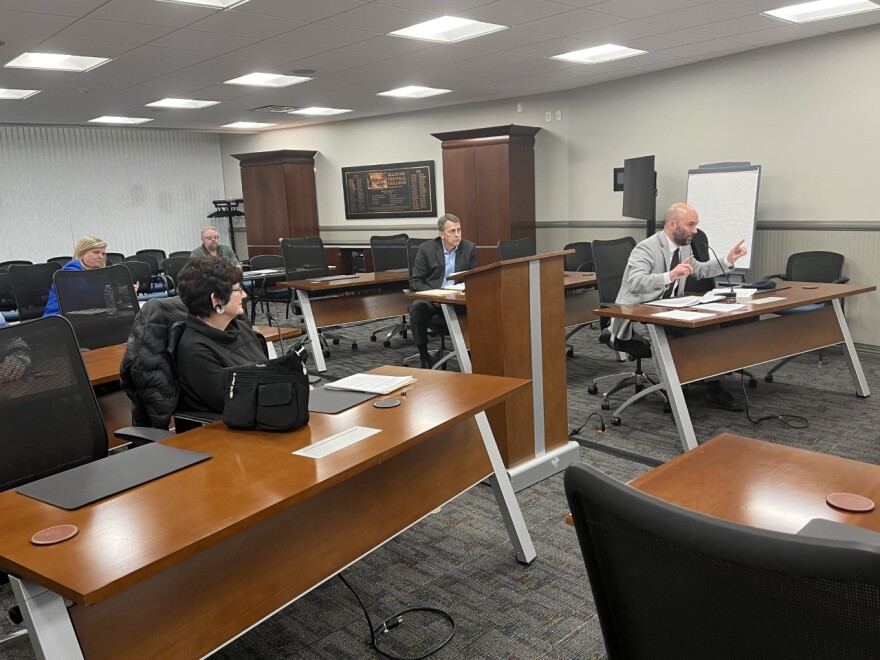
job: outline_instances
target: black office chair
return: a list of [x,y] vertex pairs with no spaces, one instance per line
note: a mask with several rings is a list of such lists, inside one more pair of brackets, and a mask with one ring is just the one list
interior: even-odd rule
[[58,271],[53,275],[61,314],[71,323],[81,348],[93,349],[125,343],[128,338],[134,318],[139,310],[139,305],[129,270],[122,263],[104,268],[80,271]]
[[[374,272],[393,271],[407,272],[408,268],[407,251],[407,242],[409,238],[407,234],[403,233],[390,236],[371,236],[370,241]],[[405,339],[410,328],[406,316],[402,316],[399,322],[389,324],[373,330],[370,337],[370,341],[377,341],[377,335],[387,332],[382,344],[386,347],[391,347],[391,339],[396,333]]]
[[168,258],[182,257],[191,258],[191,250],[184,250],[182,251],[174,251],[169,254]]
[[[285,280],[284,274],[274,277],[261,279],[254,287],[251,303],[253,312],[258,301],[267,305],[270,301],[285,302],[285,318],[289,318],[292,297],[291,290],[286,287],[277,288],[278,283]],[[285,268],[285,263],[283,257],[279,255],[258,255],[250,258],[250,266],[252,270],[261,270],[279,268]]]
[[12,312],[15,312],[14,316],[17,318],[17,305],[15,300],[15,296],[10,275],[7,271],[0,271],[0,312],[8,312],[13,316]]
[[142,257],[146,256],[152,257],[156,260],[157,264],[161,265],[162,261],[167,258],[166,251],[159,249],[143,249],[141,250],[137,250],[135,254],[136,257],[141,257],[140,259],[146,261]]
[[10,265],[9,273],[19,314],[19,320],[24,321],[41,317],[47,303],[53,282],[53,274],[62,267],[58,262],[48,262],[43,264],[23,265]]
[[[286,280],[298,280],[313,279],[330,276],[330,271],[323,242],[320,237],[308,237],[306,238],[282,238],[280,243],[286,274]],[[314,347],[314,350],[322,350],[325,357],[329,357],[329,347],[326,340],[330,338],[334,345],[338,345],[342,339],[351,343],[352,350],[357,350],[357,344],[355,339],[334,331],[337,326],[330,328],[318,328],[321,347]],[[307,336],[299,345],[308,341]]]
[[134,257],[126,257],[126,260],[121,264],[129,270],[133,283],[137,285],[137,294],[142,301],[148,297],[155,297],[158,295],[166,296],[168,292],[155,292],[152,290],[153,276],[153,268],[149,263],[135,259]]
[[[564,270],[571,272],[590,272],[594,271],[594,260],[591,242],[574,242],[564,245],[564,250],[574,250],[573,254],[566,255],[564,258]],[[586,327],[593,327],[595,321],[577,325],[567,331],[565,338],[566,342],[574,335]],[[572,292],[566,291],[564,295],[587,295],[587,289],[578,289]],[[566,353],[568,357],[574,357],[574,347],[570,344],[566,343]]]
[[[168,430],[173,415],[175,423],[175,432],[180,433],[220,419],[221,415],[179,409],[178,404],[179,389],[177,380],[176,349],[184,329],[187,316],[187,309],[179,297],[153,299],[146,302],[136,317],[120,367],[120,384],[132,403],[132,418],[134,426]],[[149,326],[149,332],[144,332],[144,326]]]
[[156,293],[162,291],[168,291],[169,287],[168,283],[161,271],[160,262],[154,254],[150,254],[150,250],[145,251],[140,251],[143,253],[126,257],[124,262],[137,261],[148,264],[150,271],[150,278],[146,283],[141,281],[138,292],[142,294]]
[[565,490],[585,564],[608,658],[693,658],[734,659],[749,658],[848,659],[876,658],[880,644],[880,546],[774,532],[736,524],[681,508],[644,494],[582,463],[569,466],[564,476]]
[[[610,409],[609,397],[620,390],[631,386],[635,388],[636,394],[628,399],[614,411],[611,420],[614,425],[620,425],[620,416],[624,409],[639,399],[651,393],[657,393],[665,402],[664,411],[670,410],[668,402],[659,382],[642,371],[642,360],[652,356],[650,343],[635,334],[631,340],[614,339],[606,327],[600,335],[600,342],[606,345],[618,354],[623,353],[635,362],[635,369],[629,372],[597,377],[588,388],[588,392],[594,395],[598,393],[600,381],[610,378],[616,379],[610,389],[603,393],[602,410]],[[600,306],[614,306],[618,295],[629,256],[636,244],[635,238],[625,237],[619,239],[593,241],[594,264],[600,301]]]
[[107,252],[105,255],[106,266],[115,265],[121,263],[125,261],[125,256],[123,253],[111,252]]
[[185,256],[170,256],[162,261],[161,267],[164,274],[166,283],[169,288],[169,295],[176,295],[176,284],[178,277],[180,271],[190,258],[188,252]]
[[8,261],[0,262],[0,272],[8,272],[9,266],[14,265],[32,265],[33,262],[25,260],[10,260]]
[[[827,251],[809,251],[790,255],[787,262],[786,272],[766,276],[765,279],[775,278],[785,281],[843,284],[849,282],[849,278],[842,275],[845,262],[844,256],[838,253]],[[817,303],[777,312],[778,315],[788,315],[801,313],[817,309],[832,303]],[[767,373],[764,378],[766,382],[773,383],[774,373],[799,355],[795,355],[783,359],[772,367]],[[819,367],[823,366],[824,356],[824,349],[818,349]]]
[[57,263],[62,267],[68,263],[69,261],[73,260],[73,256],[58,256],[47,259],[47,263]]
[[501,260],[507,260],[537,255],[535,241],[532,237],[523,237],[525,238],[510,240],[502,240],[498,242],[498,247],[499,255]]

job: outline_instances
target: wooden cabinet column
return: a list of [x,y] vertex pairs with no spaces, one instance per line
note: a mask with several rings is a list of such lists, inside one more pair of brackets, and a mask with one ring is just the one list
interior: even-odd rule
[[279,238],[319,236],[319,229],[316,188],[314,168],[316,151],[278,150],[273,151],[233,154],[240,162],[243,195],[246,217],[248,255],[280,254]]

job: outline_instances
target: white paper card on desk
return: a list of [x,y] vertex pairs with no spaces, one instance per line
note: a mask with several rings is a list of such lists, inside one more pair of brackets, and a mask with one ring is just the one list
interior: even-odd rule
[[707,304],[701,305],[699,309],[723,313],[746,309],[747,305],[741,304],[709,303],[711,304]]
[[681,296],[664,299],[660,299],[646,303],[646,304],[650,305],[673,308],[681,308],[693,306],[697,304],[701,301],[701,297],[697,296]]
[[750,288],[741,288],[736,290],[735,291],[735,298],[750,298],[754,296],[758,289]]
[[365,427],[356,426],[341,432],[333,435],[320,441],[302,449],[292,452],[292,454],[314,459],[322,458],[380,432],[380,429],[376,429]]
[[653,314],[652,317],[676,320],[691,321],[701,320],[715,316],[715,314],[711,313],[694,312],[679,310],[670,311]]
[[325,385],[326,389],[346,390],[360,392],[379,394],[387,394],[393,391],[415,382],[415,378],[408,376],[390,376],[367,374],[355,374],[350,376]]
[[772,302],[776,302],[785,300],[785,297],[774,296],[769,297],[752,298],[749,302],[753,305],[760,304],[764,304]]
[[308,280],[311,283],[316,283],[358,278],[358,274],[348,274],[344,275],[337,275],[325,276]]
[[448,289],[438,289],[419,291],[415,293],[430,296],[447,296],[462,292],[460,290]]

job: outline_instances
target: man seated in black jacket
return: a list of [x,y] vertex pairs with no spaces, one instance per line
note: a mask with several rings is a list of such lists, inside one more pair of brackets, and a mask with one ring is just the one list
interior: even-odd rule
[[[414,292],[445,288],[455,283],[446,279],[453,273],[469,270],[477,267],[476,248],[474,243],[462,238],[460,218],[451,214],[445,214],[438,219],[438,237],[421,245],[417,254],[410,279],[410,289]],[[410,311],[410,318],[413,337],[419,352],[422,368],[431,368],[432,360],[427,348],[427,335],[428,327],[435,315],[440,313],[439,305],[427,302],[419,301],[413,304]]]

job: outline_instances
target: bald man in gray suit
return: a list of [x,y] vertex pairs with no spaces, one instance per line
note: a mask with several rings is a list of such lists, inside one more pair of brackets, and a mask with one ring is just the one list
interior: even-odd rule
[[[696,235],[699,218],[696,209],[684,203],[675,203],[667,211],[663,229],[640,243],[633,249],[624,272],[616,304],[638,304],[683,294],[685,282],[688,276],[693,275],[699,279],[713,277],[733,268],[736,261],[747,253],[743,239],[730,250],[723,265],[714,260],[703,262],[694,260],[690,243]],[[616,339],[631,340],[635,334],[647,340],[648,332],[644,324],[616,318],[611,320],[610,331]],[[731,410],[741,410],[731,395],[722,389],[719,380],[707,380],[706,398],[709,403]]]

